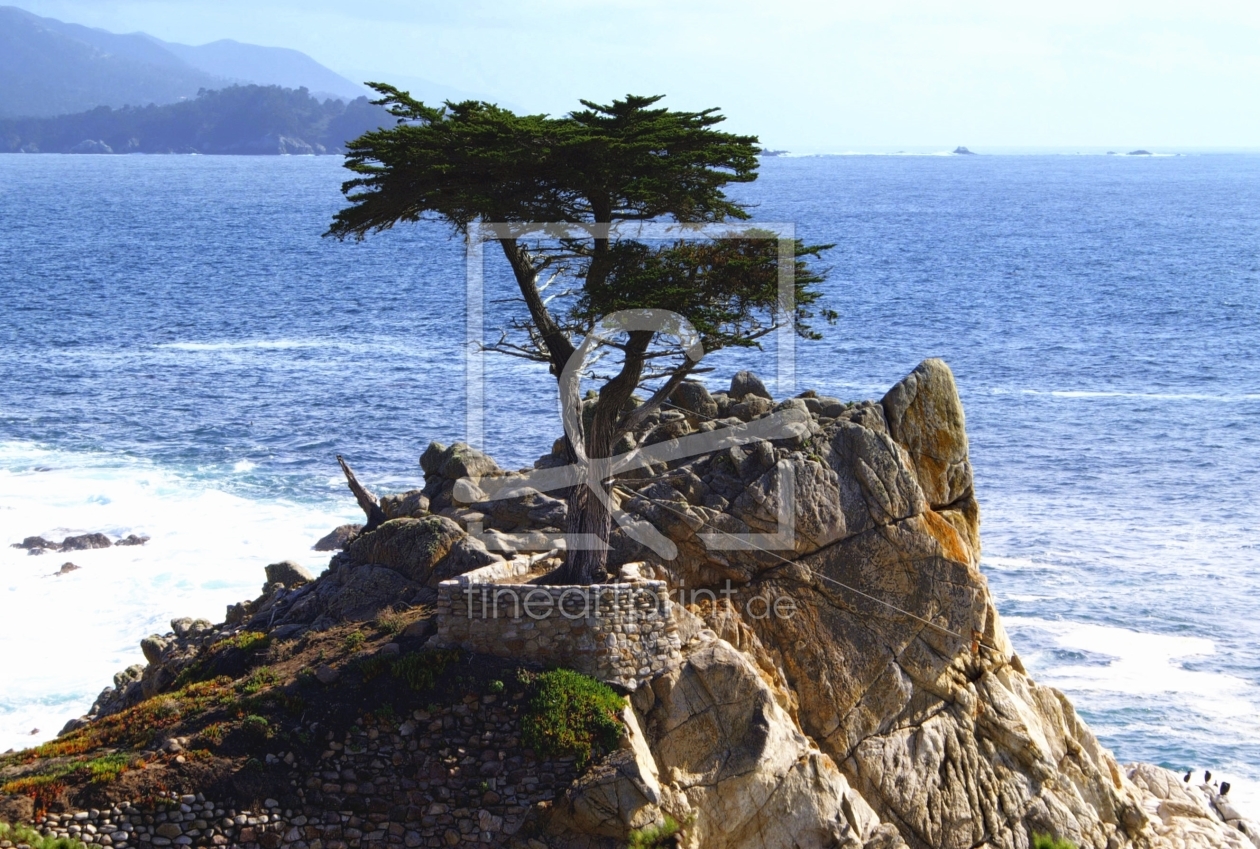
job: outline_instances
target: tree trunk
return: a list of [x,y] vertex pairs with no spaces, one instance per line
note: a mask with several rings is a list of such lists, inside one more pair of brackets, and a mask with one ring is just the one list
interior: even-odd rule
[[[571,541],[567,549],[565,566],[556,574],[555,582],[588,585],[607,580],[608,543],[612,528],[612,514],[604,502],[608,496],[609,462],[618,428],[641,377],[645,353],[654,333],[646,331],[632,331],[624,348],[624,360],[622,370],[601,389],[583,440],[589,465],[586,481],[577,485],[569,498],[566,533]],[[596,489],[606,497],[602,500]]]
[[[612,514],[598,496],[588,485],[578,484],[568,499],[568,515],[565,535],[570,540],[565,563],[556,577],[556,583],[586,585],[606,582],[608,553],[607,544],[612,530]],[[602,541],[603,547],[589,547],[590,540]],[[608,488],[600,481],[595,483],[607,494]],[[592,466],[601,465],[600,461],[594,460]]]

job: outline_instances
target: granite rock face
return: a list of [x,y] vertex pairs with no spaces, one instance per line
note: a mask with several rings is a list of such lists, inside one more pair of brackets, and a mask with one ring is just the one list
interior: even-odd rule
[[[777,421],[772,437],[729,439],[719,447],[645,463],[617,480],[621,508],[650,522],[676,545],[676,557],[663,557],[619,529],[613,534],[609,565],[667,583],[678,610],[681,658],[633,691],[622,748],[556,791],[547,847],[623,846],[633,831],[672,818],[685,823],[680,845],[700,849],[857,849],[1030,849],[1033,834],[1049,834],[1091,849],[1260,846],[1258,832],[1211,787],[1185,788],[1178,777],[1151,765],[1119,766],[1060,692],[1031,680],[1006,636],[980,567],[980,522],[961,401],[948,366],[928,359],[877,402],[848,403],[812,393],[776,402],[754,374],[738,374],[727,394],[690,386],[676,395],[676,407],[650,415],[627,444],[680,449],[702,433],[722,437]],[[273,583],[267,595],[232,607],[224,627],[181,620],[143,644],[150,667],[127,669],[101,699],[99,715],[163,686],[203,643],[246,628],[290,634],[375,615],[391,605],[432,602],[439,582],[502,560],[496,550],[545,555],[566,515],[562,491],[541,491],[526,473],[505,471],[475,448],[434,444],[421,457],[425,489],[381,499],[391,518],[372,532],[357,534],[317,580],[296,588]],[[546,474],[566,462],[559,442],[535,467]]]

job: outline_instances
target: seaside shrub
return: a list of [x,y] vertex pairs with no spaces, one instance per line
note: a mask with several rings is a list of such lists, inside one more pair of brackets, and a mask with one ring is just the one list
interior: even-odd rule
[[352,664],[358,671],[365,682],[372,680],[384,673],[390,666],[390,658],[382,655],[375,655],[363,658]]
[[403,655],[391,664],[391,673],[394,678],[404,680],[414,691],[423,692],[431,689],[448,666],[458,658],[458,652],[453,650],[415,652]]
[[672,817],[665,815],[663,824],[657,825],[651,825],[632,831],[629,836],[628,849],[668,849],[676,844],[675,838],[681,830],[682,826]]
[[1033,834],[1033,849],[1079,849],[1075,844],[1065,839],[1058,839],[1046,834]]
[[365,642],[365,635],[359,631],[355,631],[346,635],[343,641],[343,648],[345,652],[350,653],[356,651]]
[[132,756],[122,753],[118,753],[101,757],[87,762],[83,768],[89,774],[91,782],[95,784],[108,784],[115,780],[131,766]]
[[255,653],[269,647],[271,641],[269,636],[261,632],[246,631],[212,646],[212,650],[235,649],[250,653]]
[[22,825],[11,825],[0,821],[0,841],[6,841],[15,845],[26,845],[34,849],[85,849],[85,843],[68,838],[62,838],[46,837],[30,827]]
[[268,687],[275,685],[280,681],[280,675],[268,666],[262,666],[254,670],[237,688],[239,692],[245,695],[253,695]]
[[270,736],[271,730],[269,721],[265,717],[254,714],[251,714],[243,719],[241,725],[242,730],[250,737],[257,741],[261,741],[266,739]]
[[224,725],[220,722],[216,722],[208,725],[199,732],[199,738],[212,745],[217,746],[221,744],[224,736]]
[[625,705],[625,699],[603,683],[572,670],[557,669],[539,674],[533,681],[532,691],[522,723],[522,737],[526,745],[545,756],[574,755],[579,769],[593,759],[617,747],[623,728],[620,713]]
[[407,623],[403,615],[396,613],[389,613],[381,616],[375,621],[375,627],[380,631],[389,636],[394,636],[398,634],[406,627]]

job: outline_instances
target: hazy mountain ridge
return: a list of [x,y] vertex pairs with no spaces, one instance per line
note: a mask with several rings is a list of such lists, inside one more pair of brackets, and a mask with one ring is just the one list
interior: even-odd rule
[[314,154],[343,152],[345,143],[367,131],[389,124],[393,120],[383,108],[373,105],[364,96],[348,103],[330,98],[321,102],[304,89],[249,85],[201,92],[196,98],[179,103],[115,109],[105,106],[76,114],[42,118],[0,119],[0,153],[184,153],[257,155],[274,154]]
[[41,17],[12,6],[0,6],[0,118],[45,117],[83,112],[102,106],[113,107],[159,105],[195,98],[201,89],[220,89],[235,84],[277,85],[294,89],[304,87],[319,95],[353,99],[365,93],[364,89],[295,50],[257,46],[226,40],[196,47],[165,42],[143,33],[120,34]]
[[172,54],[199,70],[236,82],[275,85],[296,89],[305,87],[323,100],[325,96],[353,99],[370,93],[367,88],[351,81],[320,64],[310,57],[294,49],[254,45],[226,39],[199,46],[192,46],[154,40]]

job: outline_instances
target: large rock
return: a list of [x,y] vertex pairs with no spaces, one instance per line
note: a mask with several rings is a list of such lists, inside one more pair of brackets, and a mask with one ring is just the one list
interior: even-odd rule
[[445,516],[430,516],[423,519],[397,519],[386,522],[370,533],[361,535],[347,547],[344,555],[350,563],[378,565],[392,570],[418,585],[435,587],[441,581],[478,567],[502,560],[498,555],[487,552],[481,543],[467,536],[457,523]]
[[950,368],[940,359],[928,359],[886,394],[882,401],[891,437],[907,450],[920,485],[930,505],[935,508],[948,506],[971,494],[973,481],[963,409]]
[[501,471],[493,459],[484,453],[461,442],[456,442],[444,451],[437,473],[449,480],[457,480],[461,478],[477,479]]
[[315,543],[312,550],[324,552],[343,550],[361,530],[364,525],[358,524],[345,524],[338,527]]
[[380,505],[387,519],[408,518],[421,518],[429,513],[429,498],[420,490],[413,490],[402,494],[382,496],[380,500]]
[[738,372],[733,376],[728,394],[731,399],[736,402],[744,400],[750,395],[773,401],[773,397],[760,379],[752,371],[743,370]]
[[897,847],[905,845],[852,788],[830,758],[818,750],[777,703],[772,691],[745,655],[712,635],[693,644],[685,664],[637,692],[634,698],[662,783],[662,805],[677,817],[693,823],[688,829],[689,845],[709,849],[830,849],[834,847]]
[[680,409],[693,413],[703,419],[710,420],[718,417],[718,405],[710,395],[706,387],[702,383],[691,381],[684,381],[674,390],[669,399],[671,403]]
[[[721,780],[711,771],[673,763],[711,735],[721,739],[744,726],[725,706],[777,700],[777,710],[793,710],[800,729],[844,776],[847,792],[859,797],[911,847],[996,847],[1027,849],[1032,831],[1054,834],[1090,847],[1141,845],[1153,835],[1138,792],[1061,695],[1027,678],[1003,631],[979,565],[978,509],[975,505],[961,405],[948,367],[929,360],[879,402],[846,406],[801,439],[755,443],[677,465],[670,476],[692,475],[702,486],[667,487],[659,480],[641,485],[627,509],[650,518],[679,544],[680,556],[670,562],[641,550],[634,553],[681,584],[721,591],[720,579],[734,582],[733,607],[710,627],[739,637],[763,684],[721,683],[716,673],[688,691],[713,706],[679,709],[709,727],[689,735],[664,734],[659,704],[644,713],[669,811],[669,790],[687,771],[697,772],[696,786],[708,788]],[[696,541],[703,529],[772,533],[783,510],[782,468],[795,471],[794,546],[757,553],[708,550]],[[719,807],[718,819],[739,835],[739,812]],[[720,764],[745,764],[737,747],[726,746]],[[679,676],[697,674],[700,654]]]
[[365,621],[377,618],[379,614],[397,605],[404,605],[410,601],[419,586],[392,569],[367,564],[338,570],[336,587],[330,585],[325,595],[324,613],[337,620]]
[[310,583],[314,579],[311,573],[304,567],[293,561],[284,561],[270,564],[265,567],[266,580],[268,585],[282,585],[291,589]]

